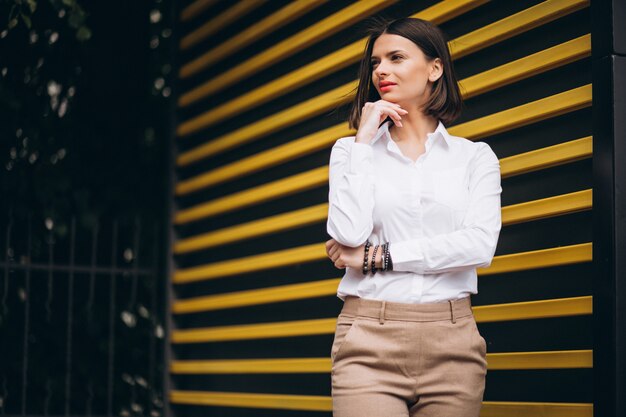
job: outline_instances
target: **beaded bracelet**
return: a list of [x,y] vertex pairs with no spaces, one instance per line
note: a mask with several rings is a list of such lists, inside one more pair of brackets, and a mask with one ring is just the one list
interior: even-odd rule
[[[373,254],[371,261],[371,268],[367,268],[370,264],[369,255],[369,250],[372,245],[368,238],[365,244],[364,258],[362,271],[364,275],[367,275],[368,271],[371,271],[373,276],[378,271],[389,271],[393,270],[393,266],[389,248],[390,246],[390,242],[386,242],[381,245],[374,245]],[[381,247],[381,253],[382,267],[377,269],[375,265],[377,249]]]
[[368,259],[369,249],[371,245],[371,243],[368,239],[365,244],[365,250],[364,257],[363,268],[362,269],[363,275],[367,275],[368,269]]
[[390,259],[389,250],[389,243],[388,241],[385,247],[385,271],[389,271],[389,257]]
[[382,251],[382,270],[385,271],[387,270],[387,254],[389,242],[387,242],[383,244]]
[[375,245],[374,247],[372,259],[371,264],[371,269],[372,275],[375,275],[377,270],[376,269],[375,265],[376,253],[380,245]]
[[393,264],[391,261],[391,253],[389,250],[389,242],[387,242],[387,252],[385,262],[387,265],[387,270],[389,271],[393,271]]
[[390,253],[389,249],[390,245],[390,242],[387,242],[383,244],[382,249],[382,257],[381,255],[383,267],[382,268],[383,271],[387,271],[392,270],[392,266]]

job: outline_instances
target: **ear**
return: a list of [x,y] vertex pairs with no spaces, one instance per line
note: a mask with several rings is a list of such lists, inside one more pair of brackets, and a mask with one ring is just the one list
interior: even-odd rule
[[442,62],[440,58],[434,58],[436,59],[432,61],[431,66],[429,77],[429,81],[434,82],[438,80],[443,74],[443,67]]

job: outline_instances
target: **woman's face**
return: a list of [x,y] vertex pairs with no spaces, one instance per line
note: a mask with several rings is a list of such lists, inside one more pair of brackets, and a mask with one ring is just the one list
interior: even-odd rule
[[[429,99],[432,83],[442,75],[443,71],[441,60],[437,58],[431,62],[428,62],[423,52],[415,43],[404,37],[392,34],[383,34],[374,43],[371,57],[372,79],[374,86],[382,99],[408,107],[419,107]],[[380,86],[380,81],[389,81],[396,84],[389,87]]]

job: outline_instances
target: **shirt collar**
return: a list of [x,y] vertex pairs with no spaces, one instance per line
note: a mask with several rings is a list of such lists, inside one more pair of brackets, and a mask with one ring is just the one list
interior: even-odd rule
[[[389,131],[389,127],[393,121],[387,120],[380,126],[376,135],[370,144],[373,145],[378,139],[383,138],[387,143],[392,140]],[[444,141],[443,141],[449,148],[451,144],[451,137],[441,120],[439,120],[438,125],[435,131],[428,134],[435,136],[436,141],[438,137],[443,137]]]

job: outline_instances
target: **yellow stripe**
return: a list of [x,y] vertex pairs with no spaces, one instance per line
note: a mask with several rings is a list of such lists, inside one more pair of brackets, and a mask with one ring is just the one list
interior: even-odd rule
[[355,131],[347,129],[344,122],[273,148],[258,153],[177,183],[175,190],[176,195],[183,195],[245,176],[276,166],[327,148],[338,138],[351,135]]
[[241,374],[264,373],[272,374],[287,373],[328,373],[331,369],[331,365],[330,358],[281,358],[277,359],[246,359],[224,360],[191,360],[173,361],[170,366],[170,373],[175,374]]
[[265,304],[326,296],[335,294],[341,278],[330,279],[301,283],[277,286],[212,295],[195,297],[176,301],[172,304],[172,314],[179,314],[212,311],[238,307]]
[[477,323],[490,322],[497,322],[517,320],[537,319],[584,315],[591,315],[593,311],[593,304],[591,296],[575,297],[511,303],[495,304],[472,307],[474,314]]
[[458,83],[464,100],[531,77],[582,59],[591,56],[591,36],[587,34],[525,57],[466,78]]
[[475,140],[507,131],[568,113],[591,106],[592,102],[592,84],[582,86],[519,106],[492,114],[460,124],[455,125],[448,130],[450,134]]
[[176,344],[217,342],[223,341],[242,340],[250,340],[299,336],[305,336],[329,334],[335,331],[336,318],[324,318],[322,319],[314,319],[268,323],[219,326],[181,330],[175,330],[172,332],[171,343]]
[[174,273],[173,283],[180,284],[208,280],[258,271],[310,262],[318,261],[326,258],[325,243],[315,243],[313,244],[271,252],[252,255],[247,257],[221,261],[194,267],[179,270]]
[[255,187],[203,203],[197,205],[177,212],[174,217],[174,223],[178,225],[213,216],[230,211],[241,209],[275,199],[285,197],[298,192],[303,192],[327,184],[328,180],[328,166],[323,166],[301,173],[297,174]]
[[501,177],[506,178],[513,176],[544,169],[592,157],[592,137],[588,136],[582,138],[539,149],[500,159],[501,171]]
[[[323,318],[321,319],[313,319],[267,323],[246,324],[187,329],[179,329],[172,331],[171,340],[172,344],[204,343],[239,340],[247,340],[331,334],[335,331],[336,318]],[[584,315],[592,315],[592,296],[587,296],[576,297],[480,306],[471,307],[477,323],[486,322],[495,322]]]
[[450,42],[450,49],[455,59],[463,57],[486,47],[528,31],[564,16],[589,6],[589,0],[549,0],[543,2],[491,24],[478,29],[466,35],[456,38]]
[[508,206],[502,208],[502,221],[503,225],[507,225],[552,217],[592,209],[592,190],[588,189],[575,192],[526,202]]
[[593,368],[593,350],[565,350],[561,351],[518,352],[496,353],[487,353],[488,368],[491,370],[508,370],[531,369],[563,369],[586,368]]
[[308,207],[290,212],[269,217],[210,232],[197,236],[183,239],[175,243],[174,248],[174,254],[181,254],[204,249],[235,242],[272,233],[281,232],[318,223],[326,219],[328,212],[328,203],[323,203],[315,206]]
[[197,16],[205,10],[209,8],[221,0],[196,0],[191,4],[183,9],[180,15],[180,21],[187,21]]
[[480,417],[500,417],[504,416],[527,417],[593,417],[593,403],[575,403],[521,402],[506,402],[484,401],[480,413]]
[[558,247],[531,251],[506,255],[495,256],[490,267],[477,269],[478,275],[489,275],[505,273],[542,268],[567,265],[592,261],[592,242],[578,244]]
[[[242,49],[250,44],[288,24],[298,18],[306,14],[315,8],[323,5],[329,0],[296,0],[267,17],[253,24],[233,37],[221,43],[190,62],[182,66],[180,70],[180,75],[185,78],[207,67],[212,65]],[[181,42],[181,49],[186,49],[198,41],[190,39],[189,44]]]
[[182,38],[179,45],[182,50],[188,49],[200,42],[213,35],[264,4],[268,0],[246,0],[238,2],[218,15],[214,17],[187,35]]
[[324,396],[302,395],[274,394],[243,393],[231,392],[187,391],[182,391],[174,390],[170,392],[170,402],[176,404],[233,407],[260,408],[320,411],[332,411],[332,406],[330,397]]
[[[272,394],[201,391],[187,391],[173,390],[169,393],[170,403],[177,404],[231,407],[283,409],[332,412],[332,398],[327,396]],[[504,402],[484,401],[479,417],[500,417],[507,415],[518,417],[593,417],[593,404],[587,403],[523,402]]]
[[[257,374],[314,373],[329,373],[331,369],[331,360],[327,357],[321,358],[293,358],[259,359],[207,360],[185,360],[173,361],[170,365],[170,373],[183,375],[222,374]],[[545,369],[561,369],[592,368],[593,350],[566,350],[562,351],[513,352],[501,353],[487,353],[488,370]]]
[[[270,116],[241,127],[223,135],[218,138],[183,153],[177,157],[177,164],[184,166],[205,158],[259,139],[259,138],[315,116],[320,115],[340,104],[349,102],[350,97],[339,98],[347,87],[341,86],[295,105]],[[190,127],[197,124],[197,120],[183,126]],[[349,88],[356,88],[356,80]]]

